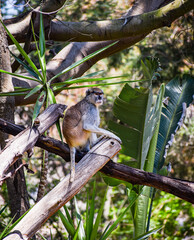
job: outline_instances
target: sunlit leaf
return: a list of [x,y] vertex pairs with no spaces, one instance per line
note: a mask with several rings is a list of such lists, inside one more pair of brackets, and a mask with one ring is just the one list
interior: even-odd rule
[[11,76],[15,76],[16,77],[30,80],[40,82],[40,81],[34,78],[29,77],[21,74],[18,74],[10,72],[0,69],[0,72],[11,75]]
[[36,78],[34,81],[36,81],[40,83],[41,83],[41,80],[39,80],[39,77],[35,71],[29,66],[19,58],[11,52],[10,52],[17,61],[27,70],[30,74]]
[[32,120],[32,127],[33,125],[35,120],[39,114],[40,112],[40,110],[44,103],[46,98],[46,92],[44,91],[42,91],[39,96],[36,102],[33,113]]
[[74,227],[68,220],[60,210],[59,209],[58,214],[64,226],[69,234],[69,235],[73,237],[76,231]]
[[32,89],[25,97],[24,99],[26,99],[31,96],[38,92],[40,90],[42,90],[40,89],[44,86],[40,85],[38,85]]
[[36,74],[41,78],[42,78],[42,77],[37,68],[30,58],[20,45],[18,42],[9,31],[3,22],[0,19],[0,23],[1,22],[3,26],[10,38],[17,48],[26,61],[27,61]]
[[96,51],[93,53],[92,53],[80,60],[75,63],[74,63],[59,73],[57,74],[49,80],[49,83],[53,81],[56,78],[73,69],[83,63],[87,61],[97,55],[109,48],[116,44],[118,41],[115,42],[101,49]]

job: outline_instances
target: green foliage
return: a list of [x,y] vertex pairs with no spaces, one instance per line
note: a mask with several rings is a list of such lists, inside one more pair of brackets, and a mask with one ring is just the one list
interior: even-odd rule
[[[184,114],[184,109],[182,106],[183,102],[191,103],[193,91],[193,77],[188,76],[182,79],[181,86],[177,80],[172,80],[164,89],[164,85],[162,85],[155,104],[153,102],[151,84],[146,88],[141,88],[135,89],[126,84],[114,104],[113,111],[116,118],[120,120],[110,121],[109,127],[122,139],[123,143],[122,153],[130,156],[136,159],[136,167],[151,172],[153,171],[153,166],[158,164],[157,156],[160,155],[163,159],[165,146],[171,137],[172,132],[175,133],[183,119],[181,119],[182,114]],[[134,230],[135,238],[145,233],[147,218],[147,214],[149,207],[150,191],[150,187],[145,187],[142,193],[135,204],[131,209],[134,223]],[[152,80],[159,76],[158,71],[161,70],[159,66],[152,58],[151,61],[147,60],[142,65],[145,78]],[[171,103],[166,103],[167,106],[162,108],[162,102],[164,94],[164,90],[166,95],[170,98]],[[121,183],[119,182],[113,182],[114,185]],[[159,146],[164,146],[163,149],[159,149]],[[166,140],[161,141],[161,138]],[[137,192],[139,192],[138,188],[137,186]],[[160,116],[162,119],[160,122]],[[132,191],[130,194],[134,194]],[[163,110],[162,115],[161,110]],[[164,162],[163,160],[162,167]]]
[[172,239],[172,235],[175,240],[181,239],[188,238],[193,236],[193,229],[192,231],[193,225],[194,213],[192,204],[178,198],[170,194],[163,192],[159,194],[161,195],[156,197],[153,205],[153,209],[151,221],[151,225],[161,225],[164,227],[158,233],[154,234],[152,239]]
[[[65,211],[66,213],[66,217],[60,210],[58,213],[61,219],[64,226],[68,232],[71,237],[75,238],[75,235],[79,239],[87,239],[85,240],[99,239],[104,240],[108,238],[117,227],[119,223],[135,202],[138,198],[138,194],[137,194],[130,198],[130,201],[128,205],[124,210],[123,208],[121,212],[119,215],[113,223],[109,223],[103,232],[99,235],[98,230],[100,226],[102,219],[107,192],[107,189],[101,201],[101,203],[99,208],[96,212],[95,204],[95,197],[97,196],[96,189],[96,182],[94,182],[93,187],[92,199],[90,201],[89,198],[89,193],[87,197],[86,216],[86,222],[85,229],[84,231],[83,224],[83,220],[79,211],[77,203],[74,196],[75,204],[75,210],[76,210],[75,214],[77,222],[77,228],[75,228],[72,220],[66,206],[64,206]],[[97,211],[97,215],[95,218],[95,211],[96,213]],[[80,230],[81,227],[81,232]]]
[[186,75],[182,78],[176,77],[167,84],[165,90],[165,96],[166,102],[162,109],[161,122],[160,126],[158,139],[155,159],[155,163],[154,165],[156,173],[163,167],[168,148],[172,145],[173,138],[179,128],[182,126],[184,119],[186,111],[186,107],[191,103],[193,99],[194,85],[194,77]]

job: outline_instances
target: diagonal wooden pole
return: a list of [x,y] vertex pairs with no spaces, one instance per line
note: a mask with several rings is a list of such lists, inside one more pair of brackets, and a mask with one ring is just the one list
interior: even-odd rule
[[81,189],[95,173],[99,171],[108,161],[120,151],[121,147],[118,141],[111,139],[106,138],[94,146],[82,159],[76,166],[75,179],[73,183],[70,183],[70,173],[54,188],[37,203],[23,218],[14,228],[10,234],[4,239],[7,240],[26,240],[31,238],[40,228],[46,221],[46,220],[56,212],[76,194],[81,190]]

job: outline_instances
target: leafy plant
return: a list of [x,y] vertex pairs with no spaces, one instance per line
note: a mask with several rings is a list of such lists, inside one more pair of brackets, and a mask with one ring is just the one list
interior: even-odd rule
[[[190,76],[185,76],[182,80],[180,86],[180,79],[172,80],[166,87],[162,84],[159,91],[155,105],[153,102],[152,93],[152,81],[158,74],[158,70],[160,70],[159,64],[157,65],[151,58],[151,61],[146,60],[145,65],[142,61],[142,66],[145,77],[148,79],[148,88],[136,88],[134,89],[127,84],[123,88],[118,98],[116,98],[113,109],[114,114],[119,121],[110,121],[109,128],[115,132],[123,141],[122,153],[136,159],[136,162],[130,160],[127,164],[137,168],[152,172],[155,164],[155,168],[160,163],[160,169],[163,165],[165,163],[157,159],[163,159],[165,146],[171,137],[171,133],[175,131],[180,123],[181,116],[184,111],[182,107],[183,101],[187,105],[192,101],[193,87],[193,78]],[[134,236],[137,237],[141,235],[145,232],[151,192],[149,187],[144,187],[142,194],[138,198],[135,204],[131,209],[134,222]],[[171,99],[171,102],[162,108],[164,93]],[[140,192],[140,187],[136,186],[136,191]],[[122,181],[119,181],[113,184],[120,184]],[[162,118],[161,124],[159,124],[161,116]],[[111,185],[111,180],[109,182]]]
[[98,230],[100,225],[103,212],[104,208],[104,204],[106,199],[106,195],[107,191],[105,193],[103,198],[101,202],[101,205],[97,212],[99,213],[97,215],[95,219],[95,206],[96,186],[96,182],[94,182],[93,189],[92,198],[93,199],[89,200],[89,192],[87,198],[86,215],[86,219],[85,230],[83,227],[84,225],[83,220],[79,212],[75,196],[74,199],[76,212],[77,228],[75,228],[72,220],[66,206],[64,206],[64,211],[65,209],[66,217],[60,210],[58,213],[62,221],[64,226],[69,234],[74,239],[78,238],[79,239],[87,239],[85,240],[99,239],[103,240],[107,239],[110,235],[116,228],[118,224],[126,213],[135,202],[136,201],[138,196],[134,195],[134,197],[130,199],[130,202],[128,206],[122,212],[117,218],[117,219],[113,224],[109,224],[99,238],[98,234]]

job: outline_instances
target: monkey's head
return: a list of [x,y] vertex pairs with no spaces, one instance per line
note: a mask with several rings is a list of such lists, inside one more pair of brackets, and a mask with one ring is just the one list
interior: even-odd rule
[[91,88],[87,90],[86,93],[86,99],[93,104],[97,106],[102,105],[103,103],[103,96],[104,94],[102,90],[98,88]]

